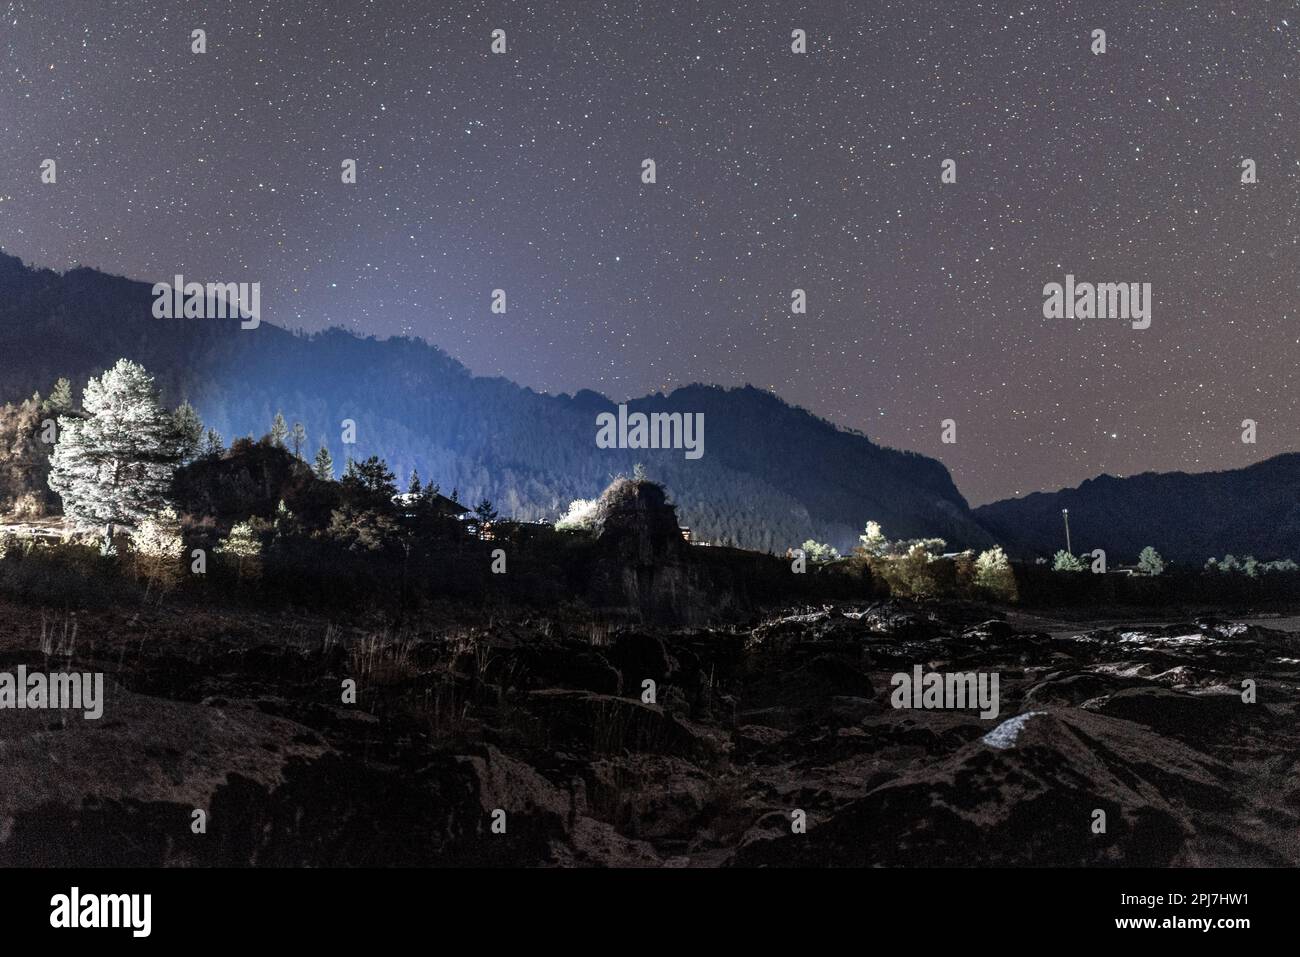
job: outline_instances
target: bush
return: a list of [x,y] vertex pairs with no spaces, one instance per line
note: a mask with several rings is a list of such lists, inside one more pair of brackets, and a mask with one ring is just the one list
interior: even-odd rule
[[117,605],[139,601],[141,591],[134,582],[122,576],[115,561],[100,557],[98,543],[88,544],[75,541],[53,542],[9,536],[0,545],[0,591],[21,601],[55,607],[80,607]]
[[146,518],[130,535],[131,550],[133,555],[136,579],[146,582],[147,589],[155,587],[164,592],[174,587],[180,580],[182,572],[181,565],[184,547],[179,520],[175,511],[169,507],[161,510],[157,515]]
[[1000,545],[981,553],[975,561],[975,585],[996,600],[1013,602],[1017,599],[1018,591],[1015,576],[1008,559]]
[[834,547],[811,540],[804,541],[801,547],[809,561],[817,563],[829,562],[841,558],[838,552]]
[[13,507],[13,514],[20,519],[32,519],[44,517],[47,513],[46,502],[33,492],[29,491],[23,493],[14,500]]
[[560,531],[599,532],[601,523],[600,504],[599,500],[578,499],[571,502],[565,514],[556,522],[554,527]]
[[932,598],[953,594],[957,591],[957,570],[954,560],[933,557],[924,544],[916,543],[901,557],[890,557],[874,559],[871,563],[872,570],[888,584],[891,594],[897,597]]
[[1147,546],[1140,553],[1138,564],[1139,570],[1148,575],[1159,575],[1164,571],[1166,564],[1162,558],[1152,546]]

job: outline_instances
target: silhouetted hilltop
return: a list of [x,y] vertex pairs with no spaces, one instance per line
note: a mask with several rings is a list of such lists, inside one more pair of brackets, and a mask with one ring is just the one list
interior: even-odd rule
[[[0,379],[7,400],[47,390],[59,375],[72,379],[78,400],[86,379],[126,356],[146,366],[171,405],[186,397],[226,439],[266,433],[277,410],[307,428],[309,457],[324,439],[340,469],[347,457],[383,456],[403,485],[412,468],[469,502],[489,497],[504,514],[523,519],[554,519],[574,498],[590,498],[638,462],[670,491],[681,519],[700,537],[780,552],[811,537],[845,550],[855,544],[867,519],[880,521],[892,537],[941,536],[957,545],[988,543],[942,463],[920,455],[884,448],[757,389],[695,385],[630,401],[630,411],[704,412],[705,455],[691,462],[680,450],[599,449],[595,443],[597,413],[616,410],[616,403],[588,389],[573,395],[543,395],[500,378],[475,377],[443,351],[420,340],[361,338],[340,330],[301,336],[264,321],[258,329],[240,330],[237,320],[153,319],[151,285],[79,267],[64,274],[29,267],[0,253]],[[344,419],[356,422],[356,445],[346,446],[339,440]]]
[[1212,556],[1252,554],[1261,559],[1300,558],[1300,453],[1288,453],[1238,470],[1204,473],[1147,473],[1123,479],[1103,474],[1074,488],[992,503],[974,510],[974,516],[1015,556],[1050,555],[1065,546],[1061,509],[1068,509],[1072,542],[1075,553],[1098,548],[1106,550],[1110,563],[1133,562],[1144,545],[1153,545],[1165,558],[1199,564]]

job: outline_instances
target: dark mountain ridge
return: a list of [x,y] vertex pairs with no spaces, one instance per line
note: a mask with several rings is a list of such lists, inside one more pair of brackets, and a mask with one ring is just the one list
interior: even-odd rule
[[1071,489],[996,502],[974,509],[975,518],[1015,557],[1050,555],[1065,546],[1061,509],[1068,509],[1072,543],[1076,553],[1097,548],[1106,550],[1109,564],[1134,562],[1141,549],[1150,544],[1166,558],[1199,565],[1212,556],[1254,554],[1258,559],[1300,558],[1300,453],[1286,453],[1241,469],[1196,474],[1151,472],[1125,478],[1102,475]]
[[[811,537],[847,551],[870,518],[880,522],[891,537],[942,536],[955,546],[986,546],[990,541],[942,464],[919,454],[884,448],[757,389],[693,385],[628,401],[629,410],[704,413],[705,455],[688,461],[681,450],[599,449],[595,443],[597,413],[616,410],[617,404],[595,391],[547,396],[500,378],[477,377],[443,351],[420,340],[362,338],[338,329],[307,335],[290,332],[265,321],[256,329],[240,330],[238,320],[154,319],[151,285],[80,267],[64,273],[30,267],[0,252],[0,382],[9,401],[46,390],[59,375],[72,379],[78,400],[85,382],[123,356],[140,362],[152,373],[170,405],[188,397],[208,424],[230,439],[242,434],[263,435],[277,410],[308,429],[308,458],[324,439],[340,468],[345,457],[384,456],[403,483],[412,469],[468,502],[491,498],[503,514],[522,519],[555,519],[574,498],[594,498],[615,474],[630,472],[637,462],[670,490],[682,520],[700,537],[780,552]],[[344,419],[356,422],[355,445],[340,442]]]

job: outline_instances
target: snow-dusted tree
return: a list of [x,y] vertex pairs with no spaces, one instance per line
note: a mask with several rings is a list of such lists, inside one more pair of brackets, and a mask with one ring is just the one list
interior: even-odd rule
[[1138,566],[1139,570],[1148,575],[1159,575],[1165,570],[1166,563],[1153,546],[1145,546],[1139,555]]
[[204,435],[204,428],[197,412],[186,399],[171,415],[176,432],[178,446],[183,462],[190,462],[201,452]]
[[291,431],[291,439],[294,456],[301,461],[303,459],[302,450],[305,446],[307,441],[307,435],[304,427],[301,422],[295,422]]
[[82,416],[66,415],[59,416],[57,440],[51,459],[50,487],[61,496],[65,515],[77,526],[84,528],[104,527],[106,537],[111,537],[113,525],[135,526],[164,507],[171,479],[181,459],[173,419],[161,406],[154,390],[152,377],[138,364],[123,358],[101,376],[90,380],[83,393]]
[[332,481],[334,477],[334,467],[332,457],[326,445],[322,440],[320,448],[316,454],[312,471],[317,479],[324,481]]
[[283,448],[285,445],[285,441],[289,434],[289,429],[282,412],[277,411],[270,432],[271,441],[274,446]]

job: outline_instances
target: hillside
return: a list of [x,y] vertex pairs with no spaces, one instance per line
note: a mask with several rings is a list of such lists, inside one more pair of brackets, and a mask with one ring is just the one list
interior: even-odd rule
[[[476,377],[444,352],[420,340],[361,338],[337,329],[309,336],[290,333],[265,321],[255,330],[241,330],[235,320],[153,319],[150,285],[81,268],[62,274],[30,267],[0,252],[0,399],[18,400],[66,375],[77,390],[121,356],[133,358],[153,373],[169,405],[187,397],[224,438],[267,432],[276,410],[307,428],[310,453],[324,440],[339,465],[347,457],[384,456],[403,482],[413,468],[467,502],[490,497],[503,513],[522,519],[554,519],[573,498],[593,498],[614,474],[629,472],[638,461],[675,496],[681,518],[701,537],[779,552],[810,537],[848,549],[869,519],[880,521],[892,537],[942,536],[957,546],[988,543],[942,463],[923,456],[881,447],[752,387],[728,389],[695,385],[629,402],[631,410],[705,413],[705,455],[691,462],[678,450],[604,450],[595,446],[596,415],[617,406],[596,392],[549,396],[498,378]],[[339,439],[344,419],[356,422],[356,444],[346,448]]]
[[975,509],[976,519],[1016,557],[1048,556],[1064,546],[1061,509],[1068,509],[1074,552],[1104,548],[1111,562],[1133,562],[1143,546],[1152,545],[1166,558],[1199,565],[1212,556],[1252,554],[1261,559],[1300,557],[1300,454],[1290,452],[1239,470],[1204,473],[1147,473],[1123,479],[1105,475],[1084,482],[1076,488],[997,502]]

